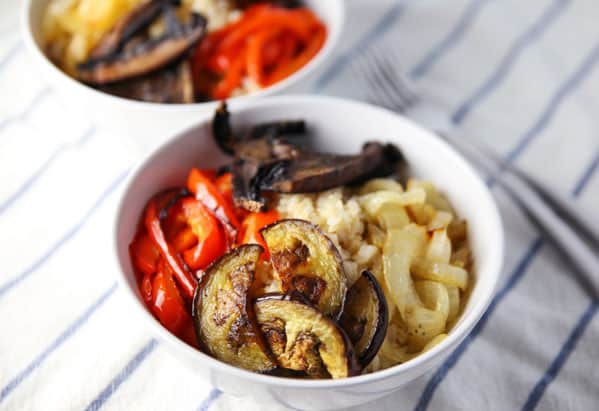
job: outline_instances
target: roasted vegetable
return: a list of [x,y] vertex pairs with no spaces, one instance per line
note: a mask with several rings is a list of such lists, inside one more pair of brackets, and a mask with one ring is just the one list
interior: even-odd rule
[[224,102],[215,113],[212,125],[214,139],[223,151],[235,156],[232,167],[233,177],[233,195],[236,206],[255,212],[266,210],[268,192],[296,193],[305,192],[317,192],[352,183],[360,182],[370,178],[388,176],[398,171],[403,158],[399,150],[393,145],[374,142],[365,144],[360,153],[355,155],[338,155],[314,152],[280,138],[306,134],[306,124],[303,120],[281,121],[257,125],[242,137],[235,134],[230,123],[230,115]]
[[98,89],[113,95],[136,100],[158,103],[170,103],[174,104],[187,103],[192,103],[195,101],[191,69],[189,63],[183,60],[167,67],[162,70],[155,71],[145,75],[126,80],[99,86]]
[[217,219],[199,200],[189,196],[178,201],[169,211],[162,224],[167,240],[172,246],[176,252],[181,254],[188,267],[193,270],[205,269],[211,263],[227,251],[227,243],[225,235]]
[[266,244],[260,232],[261,229],[275,222],[279,219],[279,213],[275,210],[262,213],[260,212],[248,214],[243,220],[240,231],[238,235],[237,242],[239,244],[258,244],[264,247],[266,250],[262,257],[268,260],[270,256],[268,252]]
[[252,212],[266,211],[266,201],[261,195],[261,185],[264,180],[271,181],[277,167],[267,166],[283,159],[296,157],[299,153],[295,146],[278,139],[282,135],[292,134],[297,135],[305,132],[305,124],[302,120],[294,121],[283,121],[264,123],[257,125],[244,135],[235,134],[230,123],[230,114],[227,108],[226,102],[223,102],[216,111],[212,124],[212,130],[214,139],[222,151],[236,157],[230,167],[232,174],[232,191],[235,205]]
[[256,323],[252,305],[248,300],[248,292],[254,280],[256,263],[264,250],[260,245],[243,245],[219,259],[207,269],[204,283],[197,289],[193,303],[193,317],[198,341],[204,350],[214,357],[225,362],[252,371],[263,372],[276,368],[276,363],[272,358]]
[[348,335],[355,348],[359,363],[365,368],[376,355],[385,339],[389,316],[387,303],[383,291],[372,273],[364,271],[361,276],[348,292],[343,313],[341,317],[340,324]]
[[195,277],[185,265],[181,258],[167,241],[161,223],[161,216],[171,203],[175,199],[180,195],[181,191],[175,191],[171,190],[156,195],[149,201],[144,214],[144,224],[150,239],[156,246],[172,271],[186,298],[190,299],[193,297],[197,284]]
[[[187,23],[180,22],[176,17],[173,3],[169,1],[151,1],[141,5],[120,21],[112,32],[108,33],[87,61],[79,65],[77,74],[79,79],[90,84],[103,85],[120,81],[147,74],[164,67],[181,57],[202,38],[205,32],[206,19],[200,15],[192,13]],[[152,38],[142,31],[161,14],[164,18],[167,33],[157,38]]]
[[222,151],[228,154],[234,154],[233,148],[236,141],[230,122],[230,113],[227,108],[227,104],[224,100],[216,110],[212,122],[212,131],[214,140]]
[[196,85],[203,95],[214,100],[221,100],[231,97],[239,87],[243,87],[243,78],[248,78],[255,84],[265,87],[291,75],[310,61],[319,51],[326,41],[326,28],[314,13],[306,8],[291,10],[271,6],[270,2],[260,2],[248,8],[234,21],[217,30],[211,31],[197,49],[193,59],[196,73]]
[[287,161],[283,170],[273,182],[263,182],[261,189],[287,193],[312,192],[318,192],[352,183],[364,181],[369,178],[388,176],[393,173],[402,157],[397,148],[390,144],[385,145],[375,142],[365,144],[360,153],[356,155],[349,155],[313,154],[300,156],[292,161]]
[[[233,131],[230,121],[230,113],[227,108],[227,104],[224,100],[217,109],[213,118],[212,127],[213,136],[219,147],[223,151],[228,154],[243,157],[240,153],[241,144],[253,141],[252,145],[260,144],[266,142],[270,144],[275,143],[274,139],[286,135],[293,135],[304,134],[306,131],[306,123],[302,120],[289,120],[268,122],[259,124],[253,127],[245,135],[236,135]],[[271,147],[267,147],[264,151],[268,152],[268,157],[272,157],[272,151]],[[264,154],[259,156],[263,158]]]
[[212,176],[205,171],[193,167],[188,176],[187,185],[190,192],[208,208],[223,225],[229,241],[229,245],[233,245],[237,233],[237,229],[240,225],[232,205],[226,199],[212,180]]
[[294,297],[287,295],[271,295],[256,300],[255,304],[256,318],[265,337],[280,366],[287,369],[298,371],[304,371],[308,375],[315,378],[343,378],[357,374],[358,369],[353,348],[348,338],[342,329],[318,310]]
[[333,243],[317,226],[305,220],[290,219],[280,221],[265,228],[261,231],[270,253],[273,267],[280,279],[285,292],[296,291],[300,293],[309,301],[320,309],[326,315],[336,319],[342,309],[347,289],[347,279],[343,268],[341,256]]

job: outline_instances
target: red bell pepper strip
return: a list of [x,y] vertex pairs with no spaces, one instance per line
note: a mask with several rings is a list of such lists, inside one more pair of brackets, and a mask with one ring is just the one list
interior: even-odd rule
[[169,269],[166,264],[162,264],[163,268],[158,271],[152,282],[152,300],[151,307],[152,311],[163,325],[170,331],[178,335],[191,320],[190,316],[186,310],[185,305]]
[[143,299],[146,304],[150,305],[152,301],[153,290],[152,289],[152,278],[153,274],[144,274],[141,282],[140,289],[141,294]]
[[157,271],[156,266],[160,253],[158,249],[146,233],[144,229],[143,231],[137,234],[134,240],[130,245],[130,254],[134,264],[134,266],[140,273],[149,275],[153,274]]
[[264,51],[266,44],[280,33],[280,29],[275,27],[259,31],[250,37],[247,43],[247,70],[248,76],[254,80],[257,84],[261,85],[264,83],[265,69],[266,64],[264,60]]
[[233,207],[231,203],[227,202],[215,184],[200,170],[193,168],[189,174],[187,184],[189,190],[195,195],[196,199],[200,200],[216,218],[220,221],[224,228],[228,241],[228,246],[232,246],[234,242],[240,224]]
[[302,51],[302,52],[288,62],[288,64],[282,65],[275,69],[265,81],[265,85],[271,85],[289,76],[300,69],[310,61],[318,52],[322,47],[326,38],[326,29],[322,26],[317,26],[316,33]]
[[242,22],[236,29],[231,31],[222,41],[216,51],[217,54],[223,53],[230,49],[238,47],[245,42],[248,37],[257,31],[267,28],[279,28],[291,32],[305,42],[309,41],[315,19],[300,10],[289,10],[277,8],[271,8],[270,10],[247,17],[242,18]]
[[225,200],[231,204],[231,207],[233,207],[232,186],[232,175],[229,171],[217,177],[214,181],[214,183],[222,195]]
[[198,238],[191,228],[192,227],[185,227],[175,234],[169,242],[177,253],[181,253],[197,245],[198,241]]
[[206,208],[201,201],[193,198],[184,198],[181,202],[182,211],[189,224],[189,227],[197,239],[196,242],[198,244],[183,252],[183,257],[187,265],[194,270],[202,269],[206,268],[209,264],[225,253],[227,249],[227,242],[218,221]]
[[250,214],[243,220],[241,229],[238,236],[238,244],[258,244],[262,246],[265,251],[262,256],[265,259],[269,258],[269,254],[268,249],[260,230],[270,224],[276,222],[279,218],[278,212],[275,210],[264,212],[255,212]]
[[160,194],[150,200],[145,211],[144,223],[150,238],[159,249],[165,261],[172,271],[184,294],[187,299],[192,300],[197,283],[197,281],[191,272],[187,270],[180,258],[175,252],[166,240],[165,235],[162,229],[159,213],[158,202],[161,196]]
[[[243,48],[240,52],[236,53],[235,59],[230,64],[222,79],[215,85],[213,92],[213,98],[220,100],[228,98],[234,90],[240,86],[242,82],[243,76],[245,73],[246,65],[245,58],[246,52]],[[222,58],[228,58],[227,56]]]

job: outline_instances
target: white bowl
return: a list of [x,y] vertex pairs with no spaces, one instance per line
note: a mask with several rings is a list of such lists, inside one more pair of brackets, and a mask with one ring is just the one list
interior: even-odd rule
[[[68,76],[52,63],[43,52],[42,45],[41,21],[47,5],[52,0],[24,0],[21,19],[21,28],[26,47],[36,67],[39,67],[40,73],[58,92],[65,104],[77,115],[89,118],[93,123],[134,140],[142,151],[148,150],[176,130],[182,130],[197,122],[200,118],[211,114],[218,103],[212,102],[189,104],[160,104],[143,102],[117,97],[96,90]],[[340,39],[345,17],[345,0],[304,0],[306,5],[320,17],[327,27],[327,39],[322,49],[308,64],[294,74],[270,87],[247,96],[238,97],[230,100],[246,100],[258,97],[293,92],[306,92],[305,86],[323,70],[326,62],[330,60]]]
[[350,153],[357,152],[366,140],[377,140],[395,143],[406,157],[411,175],[431,180],[447,195],[459,214],[467,220],[475,265],[475,279],[470,297],[459,320],[446,339],[429,351],[406,363],[375,373],[338,380],[312,380],[288,379],[256,374],[221,362],[192,348],[168,332],[147,310],[139,293],[128,252],[128,246],[135,233],[137,222],[148,199],[159,190],[183,184],[190,167],[217,167],[224,160],[212,140],[209,121],[203,121],[191,129],[170,139],[142,161],[128,179],[121,198],[115,223],[115,249],[120,269],[119,277],[132,310],[137,311],[152,331],[186,364],[216,387],[227,393],[251,395],[262,401],[276,401],[285,405],[305,410],[350,407],[390,394],[433,368],[449,355],[474,326],[488,306],[500,274],[503,256],[503,229],[497,208],[487,187],[464,160],[442,140],[410,121],[389,111],[365,104],[327,97],[288,96],[259,99],[250,104],[240,101],[231,104],[233,123],[240,125],[293,117],[306,119],[319,147],[333,152]]

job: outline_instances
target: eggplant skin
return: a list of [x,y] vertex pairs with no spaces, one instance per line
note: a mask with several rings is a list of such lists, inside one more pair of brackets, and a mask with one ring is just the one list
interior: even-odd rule
[[296,291],[300,293],[327,316],[337,319],[342,310],[347,290],[347,280],[339,252],[330,239],[315,225],[307,221],[298,219],[288,219],[279,221],[266,227],[261,231],[270,252],[272,264],[276,273],[280,278],[284,292]]
[[241,246],[217,260],[206,271],[203,283],[196,290],[192,308],[195,332],[202,349],[214,357],[226,363],[252,371],[261,372],[269,371],[277,366],[258,327],[252,305],[248,300],[248,292],[254,280],[256,264],[264,250],[261,246],[253,244]]
[[368,271],[364,271],[361,276],[349,290],[340,322],[341,327],[346,331],[357,352],[358,360],[362,367],[368,366],[378,352],[386,336],[389,316],[388,307],[384,293],[373,274]]
[[266,339],[279,364],[283,369],[306,373],[311,378],[332,378],[336,379],[357,375],[360,368],[356,360],[354,349],[349,339],[345,333],[337,324],[314,307],[308,304],[302,296],[296,297],[283,294],[273,294],[256,299],[254,304],[257,320]]

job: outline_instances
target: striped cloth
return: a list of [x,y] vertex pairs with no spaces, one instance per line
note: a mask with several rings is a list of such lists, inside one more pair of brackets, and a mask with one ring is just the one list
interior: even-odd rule
[[[197,410],[271,410],[247,398],[233,398],[198,380],[129,316],[116,284],[111,255],[110,228],[120,185],[136,157],[123,136],[109,134],[68,113],[27,60],[18,32],[18,1],[0,1],[0,302],[0,410]],[[424,89],[425,98],[444,106],[465,139],[477,139],[587,210],[598,215],[599,176],[594,175],[599,165],[599,67],[599,6],[595,0],[504,0],[380,1],[352,0],[348,2],[348,24],[340,55],[312,86],[312,92],[364,99],[367,95],[358,71],[351,66],[355,57],[378,41],[394,45],[404,61],[401,68]],[[499,187],[491,186],[503,214],[507,236],[507,256],[501,284],[486,314],[470,335],[437,370],[401,392],[358,409],[419,410],[510,409],[597,410],[599,371],[599,328],[598,307],[571,278],[571,268]]]

